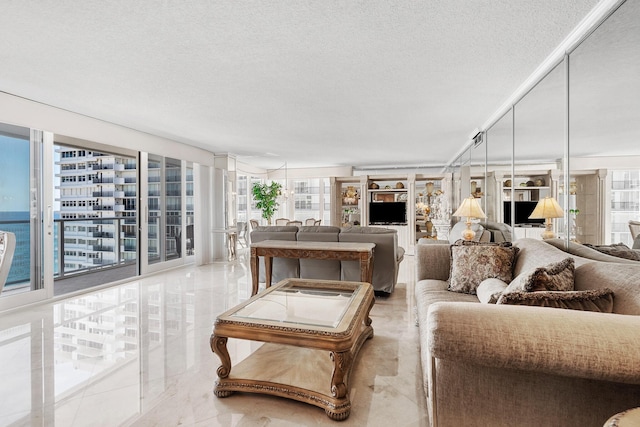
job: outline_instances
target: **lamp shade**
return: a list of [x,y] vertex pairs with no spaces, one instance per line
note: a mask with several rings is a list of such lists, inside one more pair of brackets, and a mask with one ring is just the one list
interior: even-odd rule
[[564,217],[564,212],[556,200],[552,197],[546,197],[540,200],[539,200],[534,210],[528,218],[532,219],[561,218]]
[[430,195],[433,193],[434,187],[434,183],[432,182],[427,182],[425,186],[426,192],[429,196]]
[[453,216],[475,218],[487,218],[479,204],[477,199],[472,196],[463,200],[459,208],[454,212]]

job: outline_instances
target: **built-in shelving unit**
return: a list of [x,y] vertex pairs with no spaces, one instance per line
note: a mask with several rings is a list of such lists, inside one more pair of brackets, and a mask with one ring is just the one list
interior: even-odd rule
[[[451,196],[450,188],[451,178],[446,176],[426,176],[410,174],[399,174],[397,175],[371,175],[331,178],[334,204],[332,208],[332,225],[342,226],[349,225],[377,226],[396,229],[398,233],[398,241],[400,246],[404,247],[408,254],[412,254],[416,239],[424,236],[426,221],[424,214],[425,191],[427,182],[433,182],[431,201],[435,207],[437,201],[439,214],[443,217],[437,224],[443,239],[449,238],[447,234],[450,227],[450,213],[448,197]],[[357,204],[352,204],[354,187],[358,192]],[[443,182],[448,179],[447,194],[443,194]],[[434,225],[432,238],[439,236]],[[436,190],[440,197],[436,200]]]

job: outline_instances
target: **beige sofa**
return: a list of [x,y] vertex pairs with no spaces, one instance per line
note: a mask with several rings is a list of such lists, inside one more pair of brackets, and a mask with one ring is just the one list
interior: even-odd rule
[[572,256],[575,261],[575,290],[609,288],[614,291],[613,313],[598,313],[564,309],[488,304],[481,304],[475,295],[447,291],[450,265],[450,247],[443,245],[416,245],[417,280],[415,294],[419,327],[424,385],[432,427],[457,426],[601,426],[613,414],[640,405],[640,264],[601,262],[570,255],[540,240],[520,239],[513,244],[520,248],[514,268],[514,277],[520,273]]
[[[399,266],[404,258],[404,248],[398,246],[398,239],[396,230],[379,227],[362,227],[304,226],[258,226],[251,233],[251,242],[258,242],[266,240],[357,242],[367,242],[376,244],[374,251],[372,284],[375,292],[388,294],[392,293],[397,281]],[[345,261],[273,258],[272,283],[291,277],[356,281],[360,281],[360,269],[358,261]],[[265,282],[263,260],[261,259],[260,275],[259,282]]]

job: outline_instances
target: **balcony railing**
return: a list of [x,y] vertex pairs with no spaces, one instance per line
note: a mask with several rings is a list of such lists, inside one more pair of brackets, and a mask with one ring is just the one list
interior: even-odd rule
[[[130,225],[125,225],[129,223],[136,224],[135,218],[110,218],[108,219],[75,219],[55,220],[54,228],[57,247],[56,260],[56,273],[53,279],[59,279],[69,275],[81,273],[90,273],[95,271],[124,266],[135,262],[135,259],[131,260],[131,252],[137,252],[136,244],[131,244],[131,237],[126,245],[128,254],[126,259],[121,249],[125,246],[121,236],[131,236]],[[83,246],[77,243],[65,243],[65,230],[86,230],[87,243]],[[65,257],[65,252],[86,252],[84,263],[77,262],[77,255]],[[73,241],[80,231],[67,232]],[[90,253],[97,254],[99,258],[87,258]],[[136,239],[135,232],[132,237]]]
[[112,164],[99,164],[97,165],[91,165],[90,169],[95,171],[102,170],[112,170],[114,169],[114,165]]
[[[136,234],[130,231],[130,226],[136,224],[136,218],[117,218],[99,219],[54,219],[54,240],[56,247],[54,254],[54,279],[61,279],[67,276],[82,273],[90,273],[95,271],[135,264],[136,260],[130,256],[136,253],[137,249],[135,242]],[[12,285],[20,286],[25,283],[29,283],[31,279],[31,257],[29,249],[31,240],[31,224],[29,220],[6,220],[0,222],[0,229],[16,234],[17,247],[13,259],[11,272],[5,284],[5,290]],[[88,254],[98,252],[98,258],[89,258]],[[121,236],[125,236],[127,240],[126,246]],[[87,243],[77,243],[81,240]]]
[[99,192],[93,192],[92,195],[94,197],[114,197],[114,192],[110,191],[101,191],[103,192],[97,191]]

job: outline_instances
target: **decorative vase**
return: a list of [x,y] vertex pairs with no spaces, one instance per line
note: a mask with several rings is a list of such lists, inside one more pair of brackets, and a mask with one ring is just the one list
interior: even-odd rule
[[353,204],[357,204],[358,196],[357,189],[353,186],[348,186],[343,196],[343,203],[349,205]]

